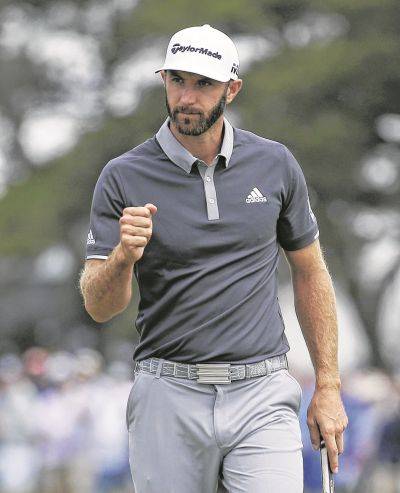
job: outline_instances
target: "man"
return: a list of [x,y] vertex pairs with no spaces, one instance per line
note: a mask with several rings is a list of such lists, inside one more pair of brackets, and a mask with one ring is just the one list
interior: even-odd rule
[[94,192],[85,268],[80,281],[87,311],[97,322],[105,322],[125,309],[130,302],[133,271],[139,284],[140,302],[136,326],[141,338],[134,352],[135,376],[127,407],[131,468],[136,493],[164,492],[183,493],[215,493],[218,477],[229,492],[302,492],[302,446],[298,418],[301,396],[300,386],[288,372],[286,353],[289,349],[277,297],[276,273],[280,245],[284,250],[291,268],[297,314],[315,368],[316,388],[307,414],[311,440],[317,450],[322,436],[327,445],[332,469],[337,470],[339,453],[343,452],[343,432],[348,422],[340,396],[340,381],[337,362],[337,324],[333,287],[319,247],[317,222],[310,208],[305,181],[298,163],[284,145],[232,127],[223,115],[226,104],[231,103],[241,89],[237,51],[230,37],[207,25],[181,30],[172,37],[161,72],[169,117],[154,137],[108,163],[102,171]]

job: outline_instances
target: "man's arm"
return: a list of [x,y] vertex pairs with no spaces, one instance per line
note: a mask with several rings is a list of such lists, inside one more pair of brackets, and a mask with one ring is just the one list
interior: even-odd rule
[[133,266],[142,257],[144,250],[152,235],[152,216],[157,212],[157,207],[152,204],[147,204],[143,207],[128,207],[123,210],[123,214],[119,220],[120,226],[120,241],[106,260],[94,259],[88,259],[80,278],[80,289],[83,297],[86,310],[93,319],[98,322],[105,322],[124,310],[130,302],[132,293],[132,284]]
[[121,249],[120,243],[106,260],[96,259],[90,259],[86,261],[85,265],[80,277],[80,289],[83,297],[86,310],[93,319],[97,322],[105,322],[124,310],[128,305],[131,299],[132,291],[132,280],[133,264],[127,261]]
[[314,394],[307,412],[307,422],[310,432],[311,442],[316,450],[320,447],[321,435],[326,444],[331,468],[336,473],[338,469],[338,453],[343,453],[343,432],[347,425],[348,421],[340,395],[340,377],[338,367],[338,333],[335,296],[331,278],[323,258],[318,239],[310,245],[299,250],[285,252],[291,270],[294,293],[296,314],[311,357],[315,372],[316,381]]

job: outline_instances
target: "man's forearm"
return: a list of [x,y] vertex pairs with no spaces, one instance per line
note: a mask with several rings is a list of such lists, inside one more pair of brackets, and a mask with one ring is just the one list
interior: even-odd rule
[[126,261],[122,253],[119,244],[109,256],[107,260],[102,261],[94,268],[85,268],[80,279],[80,288],[84,299],[86,311],[98,322],[104,322],[108,320],[125,309],[131,299],[132,287],[132,276],[133,264]]
[[309,272],[302,272],[293,274],[293,282],[296,312],[310,355],[315,370],[317,386],[332,386],[340,388],[340,379],[338,367],[338,333],[335,295],[329,272],[322,267]]
[[318,239],[311,244],[299,250],[285,252],[291,269],[295,300],[296,313],[304,336],[315,371],[316,379],[316,387],[307,411],[307,424],[309,428],[311,441],[315,449],[319,449],[323,438],[327,447],[331,471],[338,472],[338,455],[344,451],[343,438],[343,432],[347,425],[348,421],[340,395],[340,380],[338,368],[338,333],[335,296],[331,278],[328,272]]

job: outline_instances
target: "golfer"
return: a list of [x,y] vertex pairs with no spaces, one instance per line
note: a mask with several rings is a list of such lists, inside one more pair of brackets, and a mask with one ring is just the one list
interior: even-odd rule
[[131,299],[133,274],[139,283],[140,303],[135,324],[140,338],[133,355],[135,375],[126,410],[131,470],[136,493],[215,493],[218,484],[230,493],[300,493],[303,489],[302,444],[298,417],[301,400],[301,387],[289,372],[286,354],[289,348],[277,295],[277,266],[281,246],[291,269],[296,311],[315,370],[315,391],[308,409],[308,424],[312,443],[317,450],[323,438],[327,446],[331,467],[336,473],[347,419],[340,395],[335,298],[332,283],[319,246],[317,221],[310,207],[305,179],[297,161],[284,145],[232,126],[224,116],[225,106],[233,101],[242,88],[237,50],[229,36],[206,25],[184,29],[174,34],[168,46],[164,65],[159,70],[165,89],[168,116],[156,135],[111,161],[102,170],[93,195],[85,268],[81,276],[81,288],[87,312],[98,322],[105,322],[126,309]]

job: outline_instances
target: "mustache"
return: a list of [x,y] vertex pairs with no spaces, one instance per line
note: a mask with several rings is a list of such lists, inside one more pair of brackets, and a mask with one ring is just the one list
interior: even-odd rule
[[176,115],[177,113],[190,114],[203,114],[203,112],[199,110],[187,108],[188,107],[176,107],[175,109],[174,107],[173,114]]

